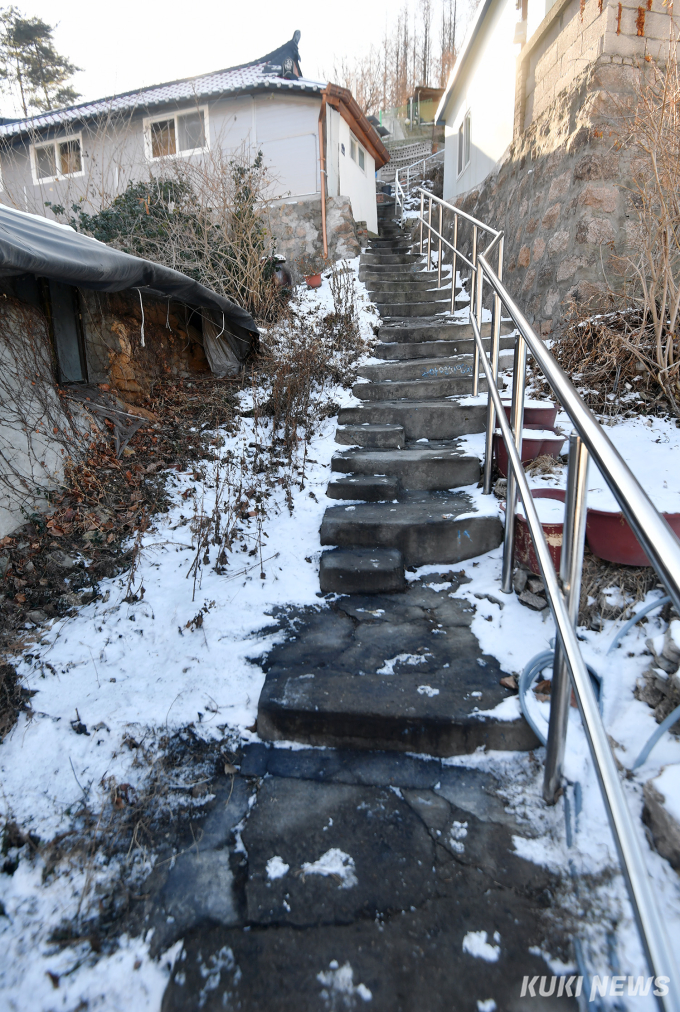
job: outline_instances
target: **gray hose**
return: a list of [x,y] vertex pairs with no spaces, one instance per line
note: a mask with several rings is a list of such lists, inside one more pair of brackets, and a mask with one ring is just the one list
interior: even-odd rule
[[669,596],[665,596],[646,605],[632,616],[619,631],[614,638],[607,652],[608,655],[615,649],[626,634],[639,620],[650,612],[672,600]]

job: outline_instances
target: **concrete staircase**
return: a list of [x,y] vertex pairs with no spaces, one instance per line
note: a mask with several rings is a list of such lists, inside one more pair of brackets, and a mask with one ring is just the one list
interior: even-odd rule
[[[257,727],[261,740],[291,740],[317,746],[423,752],[441,756],[469,753],[478,747],[527,750],[537,741],[522,717],[506,720],[491,711],[508,696],[496,659],[483,654],[470,628],[473,611],[465,602],[430,588],[428,579],[406,580],[406,569],[432,563],[443,568],[500,546],[503,530],[492,498],[486,515],[475,506],[471,492],[481,476],[480,459],[461,446],[461,436],[485,431],[486,398],[471,399],[473,341],[469,325],[440,312],[450,307],[450,291],[436,289],[436,272],[427,271],[423,257],[411,251],[410,238],[382,205],[379,236],[361,258],[360,274],[384,317],[375,362],[364,366],[353,391],[361,404],[341,410],[336,438],[341,447],[332,459],[328,496],[339,503],[326,509],[321,528],[320,586],[323,593],[344,595],[324,607],[292,615],[290,636],[267,656],[265,684],[259,702]],[[444,577],[452,588],[466,578],[451,572]],[[508,356],[511,339],[504,335],[501,354]]]
[[[321,528],[321,545],[335,547],[321,556],[320,584],[323,592],[381,592],[404,587],[404,567],[433,563],[453,563],[485,552],[500,543],[501,527],[496,517],[474,516],[469,496],[456,490],[479,482],[480,460],[462,450],[459,437],[484,430],[485,405],[465,403],[471,392],[473,341],[470,325],[442,315],[451,307],[451,287],[437,289],[437,271],[428,271],[424,256],[412,251],[410,235],[392,218],[392,206],[379,207],[379,236],[361,256],[360,274],[383,317],[376,363],[363,366],[353,392],[362,405],[341,410],[336,440],[349,448],[334,454],[328,496],[347,503],[327,509]],[[510,355],[511,338],[502,338],[502,356]]]

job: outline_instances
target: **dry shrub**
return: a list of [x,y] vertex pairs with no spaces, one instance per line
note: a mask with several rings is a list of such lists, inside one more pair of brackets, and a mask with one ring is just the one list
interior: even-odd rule
[[[603,620],[618,618],[627,613],[632,614],[632,608],[635,604],[644,600],[648,592],[658,585],[658,577],[653,568],[624,566],[602,560],[593,554],[586,548],[583,561],[581,591],[579,610],[579,625],[597,629],[601,628]],[[613,595],[608,595],[606,591],[613,591]]]
[[[574,307],[566,331],[553,342],[550,351],[578,388],[581,395],[591,409],[603,415],[615,416],[627,413],[644,413],[646,408],[657,413],[667,411],[665,392],[660,386],[650,365],[654,352],[654,337],[652,328],[641,324],[641,314],[637,311],[618,311],[605,314],[591,315],[581,307]],[[548,395],[552,392],[539,371],[533,367],[534,386]]]
[[10,664],[0,662],[0,744],[17,721],[20,711],[31,711],[28,701],[35,693],[22,687],[14,667]]

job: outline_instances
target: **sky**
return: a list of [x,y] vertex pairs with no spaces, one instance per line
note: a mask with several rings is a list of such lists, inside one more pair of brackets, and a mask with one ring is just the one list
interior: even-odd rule
[[[116,0],[115,4],[82,0],[17,0],[16,5],[27,16],[37,16],[57,27],[54,34],[57,50],[83,69],[71,82],[86,100],[245,63],[271,51],[290,39],[297,28],[301,31],[300,51],[303,74],[314,79],[331,73],[334,60],[366,51],[372,42],[379,45],[388,19],[391,24],[401,4],[384,0],[345,0],[340,4],[324,4],[307,0],[229,0],[219,3],[212,0]],[[10,101],[3,96],[0,101],[4,115],[11,115]]]

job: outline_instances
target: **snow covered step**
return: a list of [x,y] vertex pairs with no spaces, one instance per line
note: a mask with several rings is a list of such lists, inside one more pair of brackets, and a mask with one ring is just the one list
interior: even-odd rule
[[[474,348],[474,339],[463,339],[458,341],[438,340],[405,343],[381,343],[376,346],[372,353],[374,357],[386,360],[399,360],[429,358],[447,358],[455,355],[466,354],[471,355]],[[514,348],[514,338],[502,337],[499,342],[502,350],[510,349],[509,356],[510,365],[512,361],[512,352]],[[488,352],[490,344],[490,339],[486,338],[483,343]]]
[[[440,357],[429,359],[414,358],[406,360],[363,365],[358,369],[359,376],[376,382],[391,381],[397,382],[448,377],[471,377],[473,369],[473,356],[469,354],[446,358]],[[501,369],[512,365],[512,353],[504,352],[501,356]]]
[[320,532],[321,544],[342,547],[374,547],[395,548],[401,551],[407,565],[443,564],[454,563],[482,554],[498,546],[502,539],[502,526],[497,515],[477,514],[468,495],[462,492],[413,492],[401,492],[398,503],[359,503],[353,509],[340,506],[328,508],[325,512]]
[[349,450],[334,454],[331,463],[332,472],[371,475],[379,475],[389,472],[397,477],[403,488],[417,490],[444,490],[472,484],[478,481],[480,476],[480,462],[476,456],[467,455],[461,450],[457,441],[436,443],[428,445],[411,445],[404,449],[394,450]]
[[[407,381],[391,381],[356,383],[353,388],[353,393],[357,398],[366,401],[403,399],[414,400],[444,398],[450,396],[470,393],[472,380],[470,375]],[[486,390],[486,381],[480,378],[479,387],[480,391]]]
[[[473,614],[468,603],[429,588],[426,583],[442,579],[430,577],[409,583],[402,594],[344,596],[328,607],[296,617],[294,638],[286,638],[269,654],[269,667],[258,706],[257,732],[265,740],[294,740],[300,743],[349,749],[383,750],[382,763],[389,759],[383,754],[396,751],[442,756],[474,753],[476,749],[526,750],[537,747],[535,737],[518,711],[507,713],[508,691],[498,683],[503,674],[496,659],[483,653],[470,627]],[[490,839],[486,822],[482,854],[489,854]],[[272,748],[271,753],[297,757],[297,753]],[[494,709],[505,703],[505,711],[495,715]],[[489,802],[475,810],[488,813]],[[437,797],[426,798],[431,809]],[[325,751],[313,754],[327,759]],[[471,796],[467,780],[465,797]],[[468,815],[468,831],[473,829]]]
[[336,431],[335,442],[345,445],[353,445],[376,448],[387,448],[398,449],[404,447],[405,437],[403,426],[391,423],[373,424],[366,422],[356,425],[339,425]]
[[329,482],[326,493],[329,498],[348,500],[361,500],[369,502],[379,502],[395,498],[399,490],[399,482],[398,477],[384,474],[348,472],[343,469],[338,469],[347,476]]
[[406,586],[403,557],[399,551],[392,549],[336,549],[322,553],[320,561],[320,588],[323,593],[357,594],[369,594],[402,591]]
[[349,426],[360,426],[366,422],[377,425],[394,424],[401,426],[408,440],[417,440],[422,438],[449,440],[467,434],[484,431],[486,420],[486,404],[481,402],[472,404],[462,404],[456,400],[394,400],[387,399],[365,403],[359,406],[340,409],[338,419],[341,424]]

